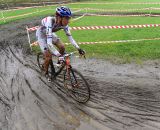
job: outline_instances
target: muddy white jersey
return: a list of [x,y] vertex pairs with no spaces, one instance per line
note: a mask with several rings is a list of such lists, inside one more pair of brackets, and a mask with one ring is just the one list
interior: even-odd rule
[[72,36],[68,25],[66,26],[61,26],[56,23],[56,18],[54,17],[49,16],[47,17],[43,19],[42,19],[41,23],[43,28],[43,32],[45,32],[47,36],[47,44],[51,44],[52,43],[53,33],[54,32],[56,32],[62,29],[63,29],[65,33],[68,37],[68,38],[72,45],[76,47],[78,49],[79,47],[76,42],[73,38]]

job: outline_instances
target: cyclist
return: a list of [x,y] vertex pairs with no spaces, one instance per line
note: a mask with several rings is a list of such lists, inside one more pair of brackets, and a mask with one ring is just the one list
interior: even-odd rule
[[[65,53],[65,49],[64,45],[60,39],[55,33],[56,32],[62,29],[63,29],[69,40],[74,47],[79,51],[80,55],[84,55],[85,53],[77,44],[75,40],[73,38],[69,29],[69,26],[68,26],[70,19],[72,15],[72,14],[71,10],[68,7],[64,6],[60,6],[62,7],[57,7],[56,10],[55,17],[53,17],[49,16],[41,20],[41,26],[37,29],[36,34],[37,39],[40,46],[42,52],[43,52],[45,59],[43,66],[45,75],[48,76],[48,71],[49,63],[52,59],[52,55],[54,55],[58,57],[63,57],[64,53]],[[58,49],[58,50],[53,46],[55,45]]]

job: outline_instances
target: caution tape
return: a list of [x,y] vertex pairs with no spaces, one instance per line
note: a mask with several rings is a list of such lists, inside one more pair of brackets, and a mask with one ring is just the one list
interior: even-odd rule
[[91,26],[77,27],[71,27],[71,30],[90,30],[105,29],[121,29],[136,28],[144,28],[159,27],[160,25],[160,24],[145,24],[143,25],[129,25],[115,26]]
[[[102,44],[109,43],[107,44],[114,43],[126,43],[133,42],[146,41],[159,40],[160,40],[160,38],[149,38],[147,39],[142,39],[128,40],[120,40],[110,41],[106,41],[92,42],[78,42],[79,45],[86,45],[89,44],[87,45],[94,44]],[[38,46],[39,45],[37,41],[35,42],[34,42],[30,45],[33,46]],[[63,43],[66,45],[70,45],[72,43]]]
[[[137,28],[149,28],[156,27],[160,27],[160,24],[145,24],[143,25],[127,25],[113,26],[91,26],[77,27],[70,27],[70,30],[90,30],[105,29],[122,29]],[[30,28],[25,28],[30,32],[37,30],[39,26],[37,26]]]

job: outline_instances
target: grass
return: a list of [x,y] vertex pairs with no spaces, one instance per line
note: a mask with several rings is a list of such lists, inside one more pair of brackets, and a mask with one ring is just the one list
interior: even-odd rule
[[[4,24],[17,20],[24,18],[27,18],[35,16],[39,16],[44,15],[53,14],[53,9],[56,7],[54,6],[49,6],[45,7],[33,8],[18,10],[6,11],[3,11],[3,14],[6,19],[5,18],[6,22],[5,22],[2,20],[0,20],[0,24]],[[21,16],[14,18],[8,18],[10,17],[20,15],[24,15],[22,14],[27,14],[29,15]],[[2,17],[2,13],[0,17],[1,19]],[[27,13],[31,13],[29,14]]]
[[[0,20],[1,18],[0,23],[0,25],[5,24],[21,19],[33,17],[38,16],[42,16],[53,15],[54,13],[54,11],[52,11],[56,9],[56,5],[52,5],[52,6],[41,7],[35,8],[22,9],[18,10],[5,11],[1,11],[0,14]],[[5,23],[4,20],[2,19],[4,15],[5,19]],[[11,18],[12,16],[15,17],[13,16],[17,16],[19,17]],[[19,15],[23,15],[26,14],[28,15],[22,16]],[[75,10],[74,8],[73,11]],[[3,16],[2,14],[3,12]]]
[[[141,1],[136,0],[133,1],[129,0],[130,1],[126,0],[122,1],[123,0],[108,0],[106,1],[107,3],[111,2],[111,4],[104,4],[103,5],[104,1],[99,1],[97,2],[101,5],[93,4],[83,4],[79,3],[73,4],[68,4],[67,7],[68,5],[71,9],[76,8],[90,8],[101,9],[105,9],[109,10],[109,9],[113,10],[117,9],[116,10],[136,9],[149,8],[149,9],[137,11],[131,11],[134,12],[138,12],[143,13],[141,12],[148,13],[160,13],[160,10],[153,10],[150,8],[160,8],[160,4],[117,4],[114,2],[124,2],[122,3],[129,2],[140,2]],[[5,18],[6,22],[7,23],[20,19],[25,18],[36,16],[51,14],[53,14],[53,10],[57,7],[55,6],[48,6],[46,7],[32,8],[20,10],[5,11],[1,11],[0,19],[3,18],[2,16],[2,12]],[[27,13],[32,13],[34,14],[30,14],[23,16],[22,16],[15,18],[8,19],[7,17],[15,16],[25,14]],[[0,24],[4,24],[6,23],[2,20],[0,20]],[[152,2],[158,2],[158,0],[152,0],[154,1],[149,1]],[[143,2],[148,2],[145,0],[141,0],[142,3]],[[94,11],[87,11],[90,12],[96,12]],[[107,12],[106,10],[104,13]],[[102,4],[99,3],[103,2],[102,3]],[[94,3],[93,1],[92,3]],[[84,12],[83,10],[82,12]],[[113,12],[112,10],[111,12]],[[131,12],[130,10],[129,12]],[[33,13],[34,12],[36,13]]]
[[149,24],[160,23],[160,17],[105,17],[101,16],[103,17],[96,16],[92,17],[94,16],[87,16],[77,21],[70,24],[72,26],[86,26],[101,25],[124,25],[139,24]]
[[[146,28],[120,29],[110,29],[92,30],[86,30],[76,31],[72,31],[72,34],[75,39],[80,42],[93,41],[102,41],[125,40],[138,39],[151,38],[155,38],[160,37],[160,31],[159,27],[155,28]],[[107,25],[125,25],[144,24],[150,24],[159,23],[160,19],[159,17],[157,18],[153,17],[106,17],[92,17],[88,16],[90,17],[85,17],[76,22],[71,23],[70,26],[82,26]],[[63,31],[59,31],[57,34],[61,37],[62,37],[63,41],[67,42],[67,39],[64,34]]]
[[[86,56],[90,58],[100,58],[109,60],[115,63],[128,63],[135,62],[139,64],[140,63],[143,61],[148,60],[152,60],[159,59],[160,57],[160,42],[154,41],[151,42],[147,41],[143,42],[129,43],[123,43],[103,44],[85,45],[80,45],[80,47],[84,49],[86,52]],[[70,46],[66,46],[67,53],[68,52],[75,51],[75,49],[73,46],[69,45]],[[39,52],[40,51],[38,47],[33,47],[33,50],[37,52]]]
[[[133,61],[137,63],[142,62],[140,61],[151,59],[149,60],[159,59],[160,57],[160,41],[156,40],[154,41],[143,41],[139,42],[123,43],[103,44],[87,45],[80,45],[81,47],[87,51],[88,58],[89,57],[93,57],[107,59],[111,60],[115,62],[116,61],[123,63],[127,63]],[[110,29],[98,30],[90,30],[76,31],[72,31],[72,34],[76,41],[80,42],[97,41],[103,41],[124,40],[138,39],[151,38],[155,38],[160,37],[160,29],[158,28],[142,28],[138,29],[117,29],[108,30]],[[107,22],[105,21],[106,17],[86,17],[76,22],[71,23],[71,26],[80,26],[101,25],[117,25],[136,24],[157,23],[159,22],[159,18],[143,17],[145,18],[135,17],[107,17]],[[61,38],[63,42],[68,42],[68,40],[63,31],[56,32]],[[75,48],[70,45],[69,46],[65,46],[67,47],[67,51],[73,51],[74,49]]]

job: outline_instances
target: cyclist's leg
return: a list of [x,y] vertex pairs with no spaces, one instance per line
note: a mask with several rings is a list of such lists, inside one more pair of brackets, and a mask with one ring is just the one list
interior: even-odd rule
[[63,55],[65,52],[65,47],[61,40],[60,39],[56,34],[53,34],[53,44],[58,48],[61,55]]
[[38,29],[36,33],[37,39],[41,50],[44,55],[45,60],[44,61],[43,65],[44,69],[44,74],[47,75],[48,73],[48,69],[50,61],[51,59],[52,61],[52,55],[49,50],[47,44],[47,40],[44,34],[40,32],[42,31],[39,29]]
[[49,65],[52,60],[52,55],[48,49],[46,51],[45,49],[44,58],[45,56],[44,65],[43,63],[45,75],[49,74],[48,73],[48,71]]

